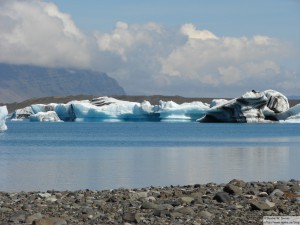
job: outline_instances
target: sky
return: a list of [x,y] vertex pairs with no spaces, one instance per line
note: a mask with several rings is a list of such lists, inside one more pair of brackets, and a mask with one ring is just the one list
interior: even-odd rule
[[116,79],[129,95],[151,95],[155,94],[172,95],[180,95],[188,97],[237,97],[252,89],[258,90],[275,89],[286,95],[300,95],[300,0],[228,0],[224,1],[216,0],[154,0],[150,1],[130,0],[125,1],[117,0],[0,0],[0,63],[29,64],[52,67],[84,68],[101,71]]

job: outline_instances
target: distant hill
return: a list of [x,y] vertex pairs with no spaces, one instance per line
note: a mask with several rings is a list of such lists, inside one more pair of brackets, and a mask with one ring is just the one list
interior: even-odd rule
[[34,97],[57,96],[82,95],[94,95],[98,96],[107,95],[125,95],[125,91],[115,80],[104,73],[88,70],[60,68],[50,68],[28,65],[13,65],[0,63],[0,102],[4,103],[19,102]]

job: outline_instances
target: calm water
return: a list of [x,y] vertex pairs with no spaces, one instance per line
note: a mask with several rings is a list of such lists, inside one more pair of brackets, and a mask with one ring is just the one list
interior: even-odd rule
[[47,123],[9,122],[7,132],[0,134],[0,191],[16,191],[51,190],[106,189],[124,187],[143,187],[153,185],[157,186],[214,182],[221,183],[236,178],[242,179],[247,181],[300,179],[300,124],[222,124],[131,122],[105,123]]

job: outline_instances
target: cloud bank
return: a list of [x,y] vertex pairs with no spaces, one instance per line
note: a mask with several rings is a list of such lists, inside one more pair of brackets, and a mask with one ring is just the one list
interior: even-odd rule
[[29,64],[57,67],[62,66],[66,67],[87,68],[103,71],[116,78],[129,94],[178,94],[186,96],[235,96],[247,90],[252,89],[262,90],[271,88],[281,91],[286,94],[299,94],[299,68],[289,67],[287,62],[294,60],[295,56],[289,44],[271,37],[259,34],[252,37],[221,37],[211,31],[197,28],[194,24],[184,24],[176,29],[166,27],[160,24],[150,22],[145,24],[129,24],[119,21],[111,32],[107,33],[95,31],[93,35],[86,35],[75,25],[70,15],[62,12],[54,4],[36,0],[23,1],[19,0],[6,0],[0,2],[0,62],[12,63]]

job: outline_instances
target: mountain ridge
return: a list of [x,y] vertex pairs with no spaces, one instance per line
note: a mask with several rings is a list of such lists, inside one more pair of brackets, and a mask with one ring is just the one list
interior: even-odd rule
[[85,95],[124,95],[126,94],[123,88],[119,85],[117,81],[104,73],[96,71],[83,69],[59,68],[52,68],[29,65],[17,65],[0,63],[0,102],[10,103],[13,102],[19,102],[30,98],[52,96]]

